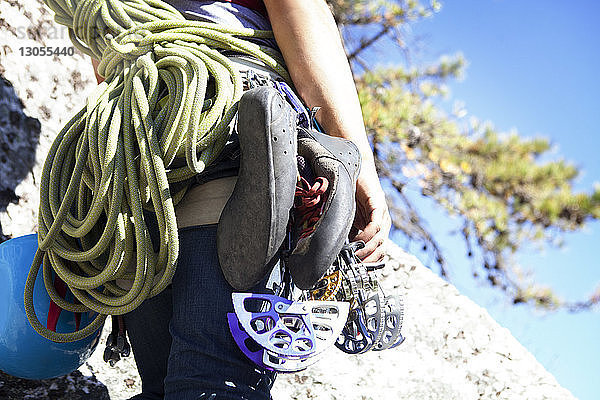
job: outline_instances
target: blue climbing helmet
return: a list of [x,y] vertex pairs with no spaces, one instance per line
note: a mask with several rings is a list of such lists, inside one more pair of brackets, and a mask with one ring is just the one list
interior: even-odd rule
[[[38,241],[36,233],[11,239],[0,244],[0,370],[16,377],[31,379],[46,379],[66,375],[81,366],[92,353],[98,343],[100,332],[75,342],[67,343],[56,343],[42,337],[30,326],[24,307],[24,291],[26,279],[38,247]],[[33,292],[34,309],[41,324],[57,332],[72,332],[88,325],[97,314],[91,312],[78,314],[62,310],[52,302],[45,289],[41,268],[40,267]],[[66,286],[57,277],[53,276],[54,283],[57,290],[63,297],[72,299],[72,295]]]

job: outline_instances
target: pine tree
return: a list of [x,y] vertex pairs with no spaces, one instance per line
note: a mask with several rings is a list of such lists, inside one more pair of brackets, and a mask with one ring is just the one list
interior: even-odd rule
[[[483,124],[472,118],[465,124],[464,110],[459,109],[449,115],[439,105],[439,98],[446,93],[445,82],[460,77],[466,63],[461,55],[441,58],[435,65],[412,67],[409,62],[411,50],[405,39],[406,28],[417,20],[430,17],[441,8],[440,3],[432,0],[428,4],[415,0],[328,0],[343,38],[347,54],[351,62],[380,177],[388,191],[388,199],[394,227],[411,241],[419,243],[433,255],[439,266],[441,275],[446,276],[449,266],[436,238],[441,232],[430,231],[407,192],[406,187],[418,187],[422,195],[432,199],[449,214],[460,218],[467,256],[474,262],[474,276],[505,292],[514,303],[527,303],[549,309],[565,308],[572,311],[588,309],[600,301],[600,287],[586,300],[566,301],[559,298],[552,288],[540,285],[526,278],[515,261],[515,255],[524,243],[546,243],[555,246],[565,232],[580,230],[588,220],[600,219],[600,186],[587,193],[574,193],[573,182],[580,172],[573,164],[562,160],[547,161],[550,144],[545,138],[524,139],[517,133],[500,133],[489,123]],[[397,49],[393,56],[404,55],[405,64],[385,68],[373,67],[373,53],[375,45],[386,41],[386,49]],[[378,53],[378,64],[385,62]]]

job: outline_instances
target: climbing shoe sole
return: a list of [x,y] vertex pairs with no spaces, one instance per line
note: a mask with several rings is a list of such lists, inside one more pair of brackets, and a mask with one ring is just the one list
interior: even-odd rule
[[353,223],[356,206],[355,199],[356,181],[360,170],[361,158],[357,146],[351,141],[341,138],[330,136],[316,131],[299,128],[298,137],[298,154],[303,157],[310,166],[315,176],[324,176],[329,182],[326,202],[321,216],[316,224],[312,233],[298,240],[287,261],[294,284],[298,287],[305,290],[311,289],[322,277],[332,264],[342,248],[347,238]]
[[297,149],[296,130],[296,122],[297,114],[278,92],[273,88],[264,86],[249,90],[242,97],[239,104],[237,125],[241,154],[239,175],[234,189],[220,217],[217,233],[217,246],[220,265],[226,279],[235,290],[247,290],[262,280],[272,267],[272,261],[283,243],[286,233],[290,211],[293,205],[297,172],[296,153]]

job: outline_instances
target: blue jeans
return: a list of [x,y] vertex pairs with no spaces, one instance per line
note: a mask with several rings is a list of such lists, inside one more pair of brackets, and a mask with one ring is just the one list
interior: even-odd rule
[[[228,327],[226,314],[233,311],[231,296],[233,290],[224,279],[218,261],[216,246],[216,225],[187,227],[179,231],[180,251],[177,268],[172,284],[163,292],[153,298],[147,300],[138,308],[125,316],[128,333],[142,382],[142,393],[132,398],[138,400],[170,399],[185,400],[214,399],[269,399],[271,387],[276,376],[272,373],[261,369],[247,359],[235,344]],[[264,285],[260,285],[251,292],[264,292]]]

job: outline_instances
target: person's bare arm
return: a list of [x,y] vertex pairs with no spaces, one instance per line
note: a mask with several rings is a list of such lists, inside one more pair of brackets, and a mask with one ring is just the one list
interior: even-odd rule
[[359,148],[362,158],[362,166],[357,185],[357,214],[354,227],[361,231],[353,240],[364,240],[368,245],[357,254],[365,261],[371,262],[380,260],[383,255],[382,243],[387,238],[391,225],[391,221],[384,195],[377,174],[371,149],[368,142],[356,89],[340,36],[332,15],[324,0],[264,0],[277,42],[282,52],[294,84],[301,97],[310,108],[317,106],[322,107],[317,115],[319,121],[328,134],[352,140]]

